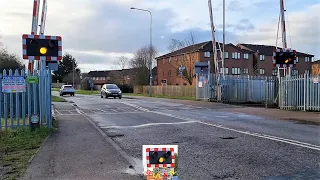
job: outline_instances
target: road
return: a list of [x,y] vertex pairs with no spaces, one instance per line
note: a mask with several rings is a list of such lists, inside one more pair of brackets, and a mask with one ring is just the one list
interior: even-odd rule
[[[303,177],[302,179],[320,179],[320,135],[319,126],[293,123],[289,121],[273,120],[241,113],[231,113],[218,111],[222,108],[237,108],[237,106],[223,105],[205,106],[195,105],[191,102],[175,100],[148,98],[130,99],[101,99],[100,96],[77,95],[73,97],[64,97],[69,101],[77,106],[75,110],[60,110],[57,114],[73,116],[80,113],[90,118],[130,157],[136,162],[135,169],[142,172],[142,145],[153,144],[178,144],[179,158],[179,179],[244,179],[248,180],[267,179],[289,179]],[[52,93],[57,96],[57,91]]]

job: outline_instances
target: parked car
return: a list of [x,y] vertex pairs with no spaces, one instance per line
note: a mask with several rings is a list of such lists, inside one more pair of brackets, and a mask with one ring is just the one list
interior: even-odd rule
[[116,98],[117,96],[120,100],[122,97],[122,93],[119,87],[115,84],[105,84],[102,86],[101,93],[101,98],[105,98],[112,97]]
[[75,94],[75,90],[72,85],[64,85],[60,88],[59,92],[60,96],[62,96],[68,94],[71,96],[74,96]]

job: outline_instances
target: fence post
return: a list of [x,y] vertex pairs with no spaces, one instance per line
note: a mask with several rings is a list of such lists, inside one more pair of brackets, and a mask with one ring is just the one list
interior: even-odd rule
[[[23,92],[22,95],[22,102],[21,109],[23,124],[23,126],[26,126],[26,99],[25,95],[26,97],[26,93],[28,90],[26,86],[26,92]],[[26,76],[26,74],[24,70],[21,70],[21,75]]]
[[[13,98],[13,94],[11,91],[9,96],[10,100],[10,110],[9,108],[10,112],[11,127],[13,130],[14,126],[14,117],[13,119],[14,115],[14,107]],[[9,72],[9,76],[13,76],[12,70],[10,68]]]
[[[20,112],[19,103],[21,103],[20,100],[20,94],[21,94],[20,92],[16,92],[15,95],[16,96],[15,101],[16,105],[15,103],[16,107],[15,107],[16,109],[15,114],[15,118],[17,121],[17,126],[20,126]],[[16,68],[15,73],[14,75],[16,76],[20,76],[20,74]]]
[[2,72],[0,72],[0,132],[2,128],[2,117],[3,119],[2,108],[3,108],[2,103],[3,103],[2,96],[3,92],[2,94]]
[[267,79],[266,77],[265,84],[265,108],[268,108],[268,84]]

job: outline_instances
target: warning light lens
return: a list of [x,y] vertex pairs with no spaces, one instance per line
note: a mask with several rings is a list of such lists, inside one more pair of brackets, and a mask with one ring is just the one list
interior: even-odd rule
[[161,157],[159,160],[160,163],[163,163],[165,159],[164,157]]
[[40,48],[40,53],[42,54],[46,54],[47,52],[47,48],[43,47]]
[[289,62],[288,58],[286,61],[285,59],[285,63],[288,63]]

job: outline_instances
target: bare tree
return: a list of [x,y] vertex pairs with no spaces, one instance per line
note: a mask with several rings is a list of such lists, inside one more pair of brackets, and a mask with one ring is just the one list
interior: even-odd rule
[[198,43],[196,43],[196,39],[192,31],[189,35],[186,39],[182,40],[172,39],[168,49],[172,52],[176,51],[177,53],[176,54],[180,55],[181,58],[178,60],[178,64],[177,66],[173,65],[176,70],[177,74],[179,71],[179,66],[181,66],[181,65],[185,67],[184,71],[182,73],[183,79],[185,79],[191,86],[193,81],[194,75],[194,63],[197,59],[197,56],[195,52],[197,51],[196,47],[194,46]]
[[136,84],[141,85],[148,85],[149,83],[149,77],[150,63],[155,64],[155,59],[154,59],[157,54],[156,48],[154,47],[144,46],[137,50],[134,57],[130,62],[130,63],[132,67],[133,68],[137,70],[136,75]]
[[120,58],[114,61],[115,69],[117,69],[120,71],[114,71],[111,73],[112,77],[112,78],[116,78],[118,82],[122,85],[126,84],[125,83],[126,77],[126,73],[125,69],[126,69],[130,67],[130,62],[129,58],[125,57],[126,56],[121,56]]

